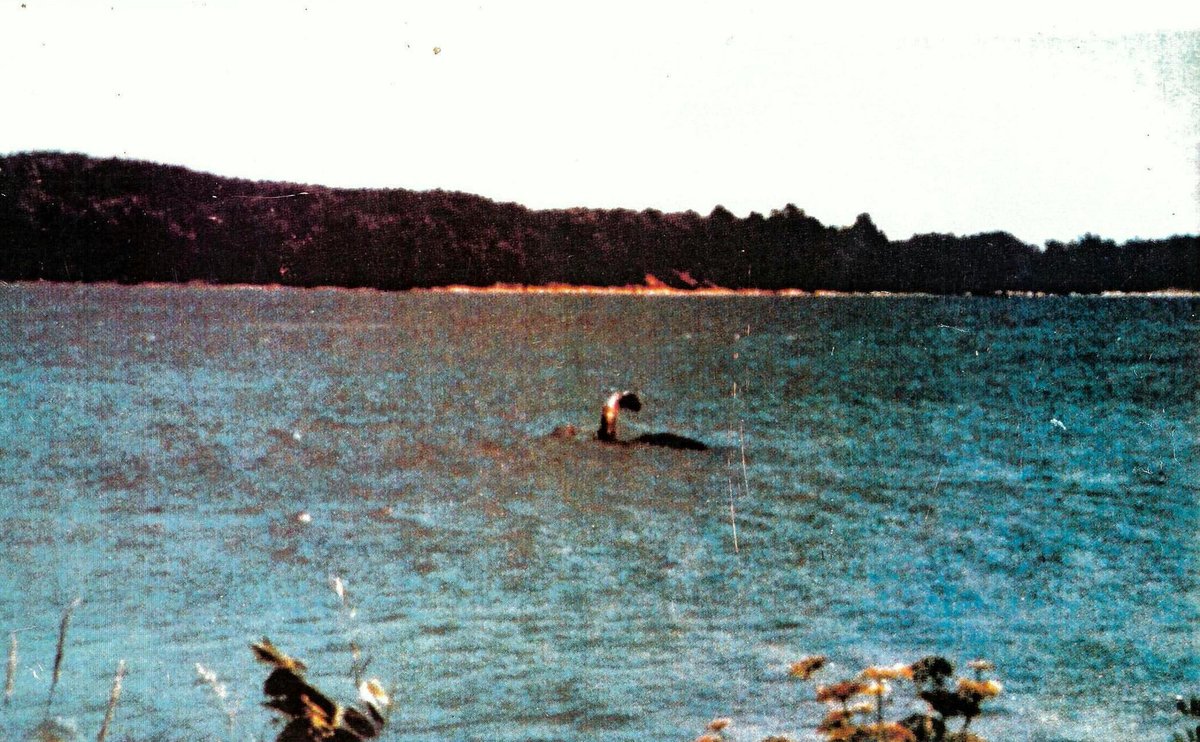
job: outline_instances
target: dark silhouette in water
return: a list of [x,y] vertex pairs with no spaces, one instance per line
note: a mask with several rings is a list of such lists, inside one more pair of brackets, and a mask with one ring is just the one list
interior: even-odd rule
[[616,426],[619,410],[624,409],[634,412],[640,411],[642,404],[639,397],[633,392],[626,391],[615,393],[608,398],[603,407],[599,426],[596,436],[600,442],[616,444],[640,444],[686,450],[707,450],[708,446],[700,441],[668,432],[660,432],[641,435],[629,441],[620,441],[616,434]]
[[378,737],[387,722],[384,713],[391,701],[376,680],[366,681],[360,685],[359,694],[364,709],[343,706],[330,699],[322,692],[306,682],[303,677],[307,668],[303,663],[279,651],[267,638],[250,646],[256,658],[274,668],[264,683],[263,691],[267,698],[263,705],[276,711],[288,719],[275,742],[312,742],[319,740],[330,742],[360,742]]

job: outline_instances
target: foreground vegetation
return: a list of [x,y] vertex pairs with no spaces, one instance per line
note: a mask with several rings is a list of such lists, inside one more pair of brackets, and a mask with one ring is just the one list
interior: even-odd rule
[[[831,742],[984,742],[982,738],[968,732],[970,723],[980,715],[982,703],[999,695],[1003,689],[1000,683],[984,676],[995,668],[986,660],[973,660],[967,664],[976,673],[974,678],[958,678],[952,691],[950,682],[955,670],[950,661],[940,656],[928,656],[910,665],[870,666],[855,677],[815,686],[815,700],[826,705],[827,710],[816,729],[817,735]],[[899,685],[909,686],[913,697],[929,705],[926,713],[910,713],[898,720],[888,720],[888,710],[896,701],[894,694]],[[826,656],[814,655],[792,664],[789,674],[801,680],[809,680],[826,666]],[[733,724],[729,718],[719,718],[710,723],[706,731],[694,742],[725,742],[724,732]],[[789,742],[790,738],[780,735],[766,737],[762,742]],[[956,717],[962,717],[961,729],[950,731],[950,721]]]
[[624,286],[656,281],[682,289],[715,286],[730,288],[956,293],[1200,290],[1200,236],[1118,244],[1089,234],[1069,244],[1053,242],[1040,249],[1002,232],[969,236],[930,234],[892,242],[864,213],[849,228],[830,227],[791,205],[769,214],[738,218],[719,206],[710,213],[579,209],[537,211],[462,193],[337,189],[221,178],[170,166],[51,153],[0,156],[0,280],[232,283],[369,287],[390,290],[457,285],[487,286],[492,284]]
[[[987,742],[971,730],[971,723],[983,714],[983,704],[1003,693],[1001,684],[989,676],[996,668],[987,660],[972,660],[966,664],[973,674],[956,678],[952,662],[934,654],[907,665],[869,666],[853,677],[827,683],[817,679],[828,663],[824,655],[813,655],[791,664],[788,674],[798,681],[814,683],[813,699],[827,708],[814,732],[828,742]],[[268,638],[249,645],[256,659],[270,668],[262,689],[265,706],[283,726],[271,734],[277,742],[363,742],[384,736],[397,689],[386,690],[378,679],[364,677],[371,658],[364,658],[355,640],[351,639],[351,680],[358,693],[356,704],[344,704],[307,682],[305,663],[280,651]],[[77,599],[63,610],[43,720],[24,738],[41,742],[72,742],[83,738],[72,718],[51,715],[68,643],[68,630]],[[227,687],[212,670],[200,664],[195,665],[198,703],[207,698],[226,720],[229,737],[238,738],[239,709],[230,703]],[[126,671],[125,661],[119,661],[96,741],[103,742],[121,725],[116,713]],[[1187,720],[1187,728],[1174,734],[1170,742],[1200,742],[1200,697],[1176,698],[1175,707]],[[724,717],[712,720],[694,742],[727,742],[735,722]],[[18,663],[18,640],[11,632],[3,706],[12,703]],[[348,626],[356,616],[339,577],[330,579]],[[789,736],[771,735],[761,742],[792,742]],[[888,719],[896,707],[907,714],[898,719]],[[917,701],[926,704],[925,712],[911,712]]]

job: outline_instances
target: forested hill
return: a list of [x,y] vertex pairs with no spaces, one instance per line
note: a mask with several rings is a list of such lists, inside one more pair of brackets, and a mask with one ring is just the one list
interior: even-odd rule
[[1015,291],[1066,292],[1200,290],[1200,236],[1118,244],[1090,235],[1070,244],[1050,243],[1042,250],[1001,232],[963,237],[938,233],[890,242],[865,213],[848,228],[828,227],[791,205],[770,214],[738,218],[719,206],[710,213],[580,209],[536,211],[463,193],[341,189],[228,179],[171,166],[52,153],[31,153],[0,157],[0,280],[145,281],[345,286],[387,289],[491,284],[620,286],[644,284],[649,275],[670,286],[943,293]]

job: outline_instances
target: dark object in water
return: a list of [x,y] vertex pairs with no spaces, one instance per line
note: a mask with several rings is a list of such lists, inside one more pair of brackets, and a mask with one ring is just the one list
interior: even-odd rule
[[919,686],[929,686],[934,689],[943,688],[947,679],[954,673],[953,665],[946,659],[935,654],[921,659],[912,665],[914,683]]
[[267,698],[263,705],[283,715],[288,720],[275,742],[359,742],[377,737],[385,727],[386,719],[383,712],[391,702],[376,681],[366,681],[360,687],[360,698],[363,702],[363,710],[339,704],[305,681],[303,675],[307,668],[303,663],[279,651],[267,638],[250,646],[256,658],[274,668],[264,683],[263,691]]
[[[1176,696],[1175,708],[1186,717],[1196,718],[1200,718],[1200,698],[1192,696],[1188,702],[1181,696]],[[1189,742],[1200,740],[1200,724],[1193,729],[1184,730],[1186,734],[1175,733],[1172,738],[1181,742],[1185,740]]]
[[900,725],[911,732],[916,742],[937,742],[945,738],[946,730],[945,722],[941,718],[925,714],[912,714],[899,721]]
[[668,432],[661,432],[640,435],[631,442],[636,443],[685,450],[708,450],[708,446],[697,440]]
[[617,438],[616,425],[619,411],[623,409],[638,412],[643,406],[637,394],[629,391],[617,392],[610,396],[603,406],[600,423],[596,436],[599,441],[607,443],[624,444],[641,444],[685,450],[709,450],[707,445],[694,439],[668,432],[644,434],[630,441],[621,441]]
[[1200,697],[1192,696],[1188,702],[1181,696],[1176,696],[1175,701],[1175,707],[1182,715],[1200,718]]
[[981,698],[970,694],[959,693],[940,688],[935,690],[920,691],[917,696],[927,702],[933,710],[945,719],[956,716],[963,716],[967,722],[979,715]]

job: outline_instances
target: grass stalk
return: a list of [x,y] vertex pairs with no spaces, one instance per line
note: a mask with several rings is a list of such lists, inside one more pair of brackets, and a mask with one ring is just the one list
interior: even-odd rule
[[237,709],[229,700],[228,688],[219,679],[215,672],[200,663],[196,663],[197,683],[205,685],[209,688],[218,706],[227,717],[230,734],[234,732],[236,721]]
[[15,690],[15,680],[18,661],[18,642],[15,630],[10,633],[10,644],[7,663],[4,704],[9,705]]
[[76,598],[65,608],[62,616],[53,667],[51,682],[46,705],[48,710],[51,706],[56,688],[61,676],[62,667],[65,654],[65,645],[71,616],[74,610],[80,603],[80,599]]
[[125,660],[120,660],[115,674],[105,715],[100,729],[97,736],[97,742],[104,742],[111,724],[114,717],[116,707],[120,697],[122,688],[122,682],[126,669]]
[[739,422],[739,441],[741,461],[741,469],[743,477],[743,491],[749,497],[750,491],[748,479],[746,452],[744,430],[744,423]]
[[5,673],[4,684],[4,705],[6,706],[12,702],[12,694],[17,688],[17,632],[8,632],[8,668]]
[[730,477],[728,482],[729,488],[729,501],[730,519],[732,531],[733,543],[735,554],[740,553],[737,531],[735,506],[734,497],[734,486]]

